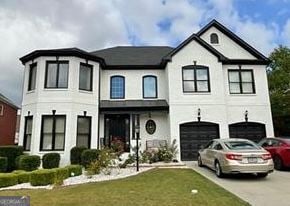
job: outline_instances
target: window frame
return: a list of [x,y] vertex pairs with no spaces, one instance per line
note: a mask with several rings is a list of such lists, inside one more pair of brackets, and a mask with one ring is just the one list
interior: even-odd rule
[[[110,77],[110,99],[125,99],[125,84],[126,86],[125,81],[125,77],[120,75],[114,75]],[[123,91],[123,96],[121,97],[113,97],[112,94],[112,82],[113,78],[117,78],[115,77],[122,78],[123,82],[123,89],[122,93]]]
[[[65,149],[66,130],[66,115],[42,115],[41,122],[41,127],[40,144],[40,151],[64,151]],[[51,149],[43,149],[43,131],[44,123],[43,125],[44,119],[47,117],[51,117],[53,118],[52,127],[52,132]],[[55,133],[56,127],[56,118],[59,117],[64,117],[64,139],[63,148],[61,149],[55,149],[55,141],[56,131]]]
[[[69,61],[67,60],[57,60],[55,61],[50,60],[46,61],[45,77],[45,81],[44,88],[47,89],[68,89],[69,81]],[[48,65],[50,64],[57,64],[57,70],[56,79],[57,83],[56,81],[56,86],[54,87],[48,87],[47,85],[48,69]],[[67,79],[67,86],[65,87],[59,87],[59,78],[60,64],[68,64]]]
[[0,116],[4,116],[4,104],[0,104]]
[[[198,65],[189,65],[187,66],[183,66],[182,69],[182,85],[183,93],[210,93],[211,91],[210,77],[209,68],[208,66]],[[197,70],[199,69],[203,69],[207,70],[207,80],[197,80]],[[208,84],[208,90],[206,91],[198,91],[197,88],[197,82],[199,81],[206,81]],[[194,76],[194,80],[185,80],[184,77],[184,70],[193,70]],[[193,82],[194,84],[194,91],[185,91],[184,84],[184,82]]]
[[[79,90],[84,91],[93,91],[93,65],[81,62],[80,64],[79,71]],[[90,81],[89,79],[90,83],[90,88],[88,89],[81,88],[80,83],[81,82],[80,79],[81,70],[81,66],[84,66],[90,68]]]
[[[255,84],[254,73],[253,69],[228,69],[228,76],[229,92],[231,94],[256,94],[256,88]],[[243,82],[242,79],[242,72],[251,72],[252,82]],[[231,82],[230,79],[230,72],[238,72],[239,78],[239,82]],[[251,92],[243,92],[243,83],[252,83],[252,85],[253,91]],[[231,83],[239,83],[239,88],[240,92],[231,92]]]
[[[33,129],[33,116],[25,116],[24,132],[23,143],[24,152],[25,151],[30,151],[31,149],[32,134],[33,132],[32,133]],[[28,137],[27,130],[27,124],[28,120],[31,120],[32,121],[31,125],[32,124],[31,128],[30,141],[29,149],[26,149],[27,143],[27,135]]]
[[[211,33],[210,36],[210,43],[212,44],[216,44],[214,45],[219,44],[219,35],[218,37],[217,33]],[[215,40],[217,41],[215,42],[214,40]],[[213,38],[217,38],[215,39]]]
[[[151,75],[146,75],[142,77],[142,87],[143,99],[154,99],[158,98],[158,87],[157,76]],[[155,96],[153,97],[154,96],[150,97],[145,97],[145,89],[144,85],[145,81],[143,81],[147,78],[154,78],[155,80]]]
[[78,148],[78,138],[79,132],[78,119],[81,118],[85,118],[89,119],[89,133],[87,134],[88,136],[88,147],[86,148],[90,149],[91,147],[91,138],[92,130],[91,132],[92,128],[91,126],[92,124],[92,118],[93,117],[89,116],[78,115],[77,118],[77,126],[76,141],[76,145]]
[[[27,91],[34,91],[36,89],[37,73],[37,63],[33,63],[29,65],[29,71],[28,86]],[[32,69],[35,69],[35,77],[34,84],[34,88],[32,88]]]

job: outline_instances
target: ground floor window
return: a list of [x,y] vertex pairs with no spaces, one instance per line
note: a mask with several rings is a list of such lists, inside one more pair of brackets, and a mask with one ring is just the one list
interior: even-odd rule
[[78,116],[77,123],[77,140],[76,144],[79,148],[79,146],[83,146],[89,148],[90,148],[91,134],[91,117],[83,116]]
[[25,151],[30,151],[31,143],[32,132],[33,116],[28,116],[26,117],[25,118],[25,122],[24,135],[24,139],[23,146]]
[[65,137],[66,117],[65,115],[43,115],[42,118],[41,140],[40,146],[40,150],[43,151],[63,151],[64,149]]

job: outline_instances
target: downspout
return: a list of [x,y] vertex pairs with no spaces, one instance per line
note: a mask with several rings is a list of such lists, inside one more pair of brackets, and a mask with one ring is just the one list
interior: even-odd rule
[[101,85],[100,81],[101,73],[101,66],[99,63],[99,71],[98,82],[99,80],[98,85],[98,125],[97,132],[98,136],[97,138],[98,142],[97,145],[97,149],[100,149],[100,95],[101,97],[100,93],[101,89],[100,87]]

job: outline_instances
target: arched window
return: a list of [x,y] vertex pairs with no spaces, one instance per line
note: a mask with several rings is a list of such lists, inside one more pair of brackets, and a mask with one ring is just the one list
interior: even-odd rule
[[147,75],[149,76],[144,76],[143,79],[143,98],[157,98],[157,77],[155,76]]
[[210,36],[210,40],[211,44],[219,44],[219,42],[218,35],[216,33],[212,33]]
[[110,88],[110,93],[111,99],[124,99],[125,97],[125,77],[121,76],[113,76],[111,77]]

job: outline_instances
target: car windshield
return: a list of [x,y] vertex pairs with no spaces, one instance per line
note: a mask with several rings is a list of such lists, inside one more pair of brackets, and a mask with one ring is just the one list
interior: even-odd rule
[[247,150],[260,149],[259,147],[250,142],[246,141],[227,141],[229,142],[224,142],[224,143],[228,149],[233,150]]

